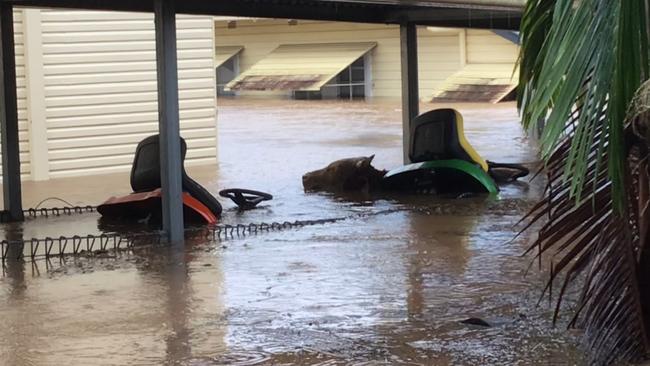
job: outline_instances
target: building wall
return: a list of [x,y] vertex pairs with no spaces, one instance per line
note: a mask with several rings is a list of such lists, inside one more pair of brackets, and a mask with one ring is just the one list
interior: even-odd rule
[[21,174],[28,178],[31,176],[31,159],[29,137],[29,125],[27,115],[27,111],[26,70],[24,66],[25,53],[24,40],[24,33],[23,20],[21,11],[14,10],[14,39],[15,43],[16,67],[17,96],[19,131],[19,142],[21,165]]
[[[361,42],[368,41],[377,42],[377,46],[372,52],[373,97],[400,97],[401,91],[399,26],[375,24],[360,24],[337,22],[298,21],[298,25],[289,25],[286,20],[238,19],[235,28],[228,28],[228,21],[218,19],[215,23],[215,44],[226,46],[243,46],[244,50],[240,54],[240,71],[246,70],[281,44],[344,42]],[[428,100],[443,82],[467,62],[489,62],[494,59],[505,60],[514,64],[517,56],[517,47],[489,31],[449,29],[437,29],[433,31],[423,27],[418,29],[418,51],[420,90],[420,95],[423,100]],[[245,94],[261,94],[247,92]]]
[[507,40],[487,30],[467,30],[467,63],[475,64],[492,63],[505,63],[514,65],[518,55],[518,46]]
[[[158,125],[155,50],[153,14],[47,10],[42,12],[44,89],[50,173],[51,177],[123,171],[130,169],[136,144],[145,137],[158,131]],[[181,133],[188,143],[187,163],[216,162],[215,78],[212,61],[213,53],[212,25],[209,17],[179,16],[177,25],[178,41],[178,56]]]
[[[400,52],[399,45],[399,28],[391,25],[342,23],[338,22],[318,22],[298,21],[297,25],[289,26],[287,21],[275,20],[237,20],[237,28],[229,29],[226,22],[217,21],[215,25],[215,45],[240,45],[245,47],[240,56],[240,70],[244,71],[281,44],[295,43],[361,42],[368,41],[377,42],[377,46],[372,52],[373,97],[399,97],[401,90]],[[456,70],[460,64],[458,35],[454,32],[437,35],[423,28],[418,31],[419,38],[420,86],[422,94],[432,93],[434,87]]]
[[[21,159],[24,178],[41,179],[80,175],[109,173],[130,170],[136,145],[143,138],[158,131],[158,124],[154,26],[152,14],[112,12],[22,9],[16,17],[16,33],[21,139]],[[181,134],[188,143],[187,164],[216,163],[216,84],[213,63],[213,23],[211,17],[177,16]],[[27,39],[23,43],[21,30],[22,21],[29,25]],[[26,64],[29,68],[27,82],[24,77]],[[27,49],[28,58],[22,57],[23,49]]]

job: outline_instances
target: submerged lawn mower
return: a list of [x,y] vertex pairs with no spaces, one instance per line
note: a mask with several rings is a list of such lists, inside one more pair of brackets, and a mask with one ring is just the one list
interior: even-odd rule
[[[159,136],[153,135],[142,140],[137,146],[134,160],[131,171],[130,182],[133,193],[125,196],[111,197],[97,208],[98,212],[106,219],[115,220],[142,220],[147,219],[154,222],[160,222],[162,209],[160,171]],[[222,205],[206,189],[187,175],[184,164],[187,148],[186,142],[181,137],[182,180],[184,220],[187,224],[203,223],[208,224],[216,224],[222,213]],[[272,199],[272,195],[262,192],[236,188],[219,191],[221,196],[232,199],[241,209],[251,209],[261,202]]]
[[411,163],[389,171],[378,170],[371,165],[374,156],[341,159],[333,162],[324,168],[306,173],[303,177],[303,188],[307,191],[327,191],[332,193],[389,191],[449,195],[455,195],[469,193],[495,193],[499,191],[497,183],[507,183],[529,174],[529,170],[524,166],[516,164],[502,164],[485,161],[472,147],[464,136],[462,115],[453,109],[439,109],[424,113],[413,120],[410,133],[409,156]]
[[387,189],[394,190],[423,191],[439,194],[474,193],[497,193],[499,189],[495,181],[503,182],[512,181],[529,174],[529,169],[517,164],[509,164],[495,163],[484,160],[469,143],[464,135],[463,118],[459,112],[453,109],[438,109],[421,114],[412,121],[410,137],[409,156],[411,163],[389,171],[383,176],[383,184]]

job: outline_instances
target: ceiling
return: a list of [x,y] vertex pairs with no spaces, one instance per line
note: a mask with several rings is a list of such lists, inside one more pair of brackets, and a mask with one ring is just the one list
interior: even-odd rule
[[[176,7],[178,13],[224,16],[237,16],[267,18],[277,18],[342,21],[368,23],[400,24],[411,23],[420,25],[453,27],[518,30],[525,0],[177,0]],[[153,0],[0,0],[17,6],[45,7],[151,12],[153,8]]]

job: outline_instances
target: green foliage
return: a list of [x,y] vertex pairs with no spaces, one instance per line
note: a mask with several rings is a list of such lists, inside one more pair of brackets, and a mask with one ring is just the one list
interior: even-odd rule
[[[613,183],[613,192],[616,209],[621,210],[624,206],[623,182],[624,144],[622,133],[625,111],[634,93],[648,76],[648,51],[644,0],[581,0],[530,0],[527,5],[521,27],[522,46],[520,58],[520,88],[519,105],[524,126],[528,128],[542,119],[546,121],[541,140],[543,158],[547,159],[565,136],[571,135],[572,139],[569,156],[564,166],[564,176],[571,181],[571,197],[580,200],[585,184],[588,157],[592,154],[602,155],[605,148],[609,153],[608,173]],[[573,125],[567,127],[567,123],[574,114],[579,117]],[[598,151],[591,151],[594,141],[598,142]]]
[[528,0],[521,26],[519,105],[524,126],[529,127],[545,120],[541,142],[548,178],[547,196],[529,212],[527,228],[535,222],[542,224],[537,237],[528,251],[538,250],[536,259],[549,258],[550,274],[545,291],[552,292],[554,282],[564,276],[558,295],[555,317],[559,313],[563,297],[570,285],[578,283],[583,289],[571,324],[583,329],[587,339],[589,363],[607,365],[620,361],[638,361],[650,352],[648,337],[650,330],[650,187],[650,81],[646,82],[649,74],[646,0]]

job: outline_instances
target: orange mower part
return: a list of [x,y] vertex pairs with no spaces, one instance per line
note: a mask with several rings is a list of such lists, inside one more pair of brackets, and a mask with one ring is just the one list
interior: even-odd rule
[[[147,192],[132,193],[124,196],[117,196],[111,197],[96,208],[102,216],[109,218],[145,218],[150,215],[160,216],[162,209],[162,193],[160,188],[155,190]],[[187,192],[183,192],[182,197],[183,201],[184,221],[187,223],[193,223],[216,224],[218,219],[207,207]]]

